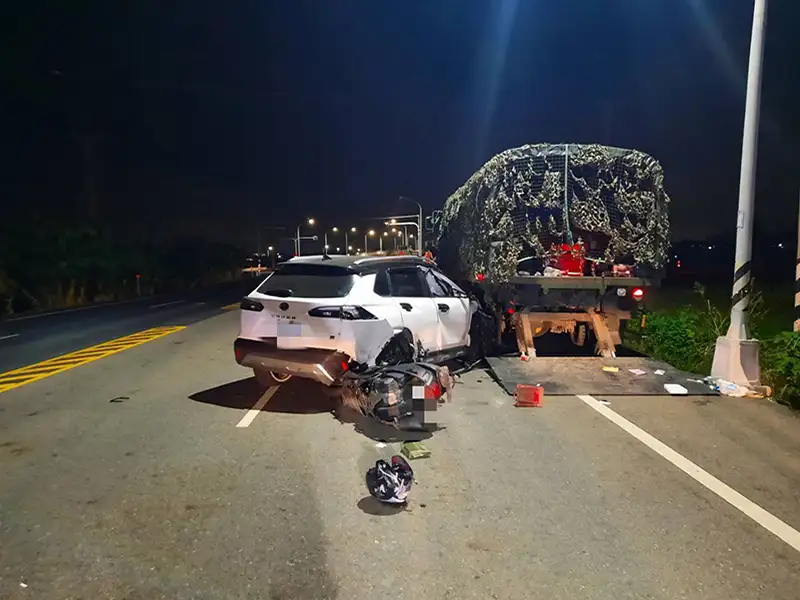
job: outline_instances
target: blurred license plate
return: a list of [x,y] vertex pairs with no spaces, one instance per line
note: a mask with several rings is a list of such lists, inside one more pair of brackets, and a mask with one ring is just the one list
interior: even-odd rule
[[283,323],[279,322],[277,330],[278,337],[300,337],[302,334],[302,325],[298,323]]

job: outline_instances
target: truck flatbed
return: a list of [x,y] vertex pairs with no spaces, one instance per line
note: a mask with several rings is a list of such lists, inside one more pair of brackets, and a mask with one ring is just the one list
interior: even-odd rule
[[[654,280],[637,277],[567,276],[554,277],[550,276],[523,276],[519,275],[511,278],[503,283],[515,285],[536,285],[545,290],[554,289],[568,289],[595,290],[603,292],[610,288],[623,288],[652,287],[658,284]],[[485,280],[479,283],[492,283]]]

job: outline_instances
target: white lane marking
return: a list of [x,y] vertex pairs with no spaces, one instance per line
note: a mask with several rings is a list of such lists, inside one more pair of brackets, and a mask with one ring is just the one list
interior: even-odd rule
[[236,426],[238,428],[247,428],[261,411],[280,386],[272,386],[266,390],[264,394],[258,399],[254,405],[245,415]]
[[154,305],[152,305],[148,308],[153,309],[169,306],[186,302],[186,300],[175,300],[177,301],[173,301]]
[[15,338],[19,336],[19,334],[9,334],[11,335],[0,336],[0,340],[5,340]]
[[776,517],[681,455],[668,446],[589,395],[579,395],[578,398],[664,458],[698,482],[795,549],[800,552],[800,532]]

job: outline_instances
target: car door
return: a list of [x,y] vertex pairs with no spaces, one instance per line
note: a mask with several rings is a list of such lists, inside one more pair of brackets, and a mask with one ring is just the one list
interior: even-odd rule
[[424,278],[422,271],[417,266],[406,266],[404,267],[390,267],[380,272],[376,278],[375,290],[379,295],[386,296],[399,307],[403,322],[403,326],[409,329],[425,350],[429,352],[437,352],[441,350],[440,324],[437,314],[437,309]]
[[441,339],[440,343],[443,350],[463,347],[469,344],[469,332],[471,320],[471,307],[469,298],[457,285],[448,278],[432,269],[424,269],[424,276],[437,310],[437,314],[440,324]]

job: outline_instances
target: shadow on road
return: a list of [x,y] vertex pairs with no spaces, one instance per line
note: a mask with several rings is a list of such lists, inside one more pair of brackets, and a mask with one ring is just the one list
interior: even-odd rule
[[399,514],[404,512],[408,509],[407,505],[400,505],[383,503],[371,496],[367,496],[358,501],[357,505],[360,510],[369,515],[382,516],[390,516]]
[[[433,432],[445,429],[430,423],[426,431],[402,431],[379,422],[343,405],[339,401],[336,391],[311,381],[299,379],[293,379],[279,387],[262,410],[268,412],[298,414],[312,414],[329,413],[342,423],[352,425],[355,432],[375,441],[390,443],[395,442],[420,441],[431,438]],[[254,377],[250,377],[218,386],[193,394],[189,398],[194,401],[240,410],[252,409],[263,393]]]
[[[329,395],[321,386],[311,381],[299,380],[292,380],[280,386],[262,410],[268,412],[303,414],[332,413],[336,406],[336,400]],[[193,394],[189,398],[195,401],[239,410],[252,408],[264,392],[257,383],[254,377],[250,377],[218,386]]]
[[354,410],[344,405],[338,405],[333,415],[341,422],[345,424],[352,424],[355,431],[372,440],[386,443],[420,441],[431,438],[433,432],[444,428],[431,426],[429,431],[402,431],[365,416]]

